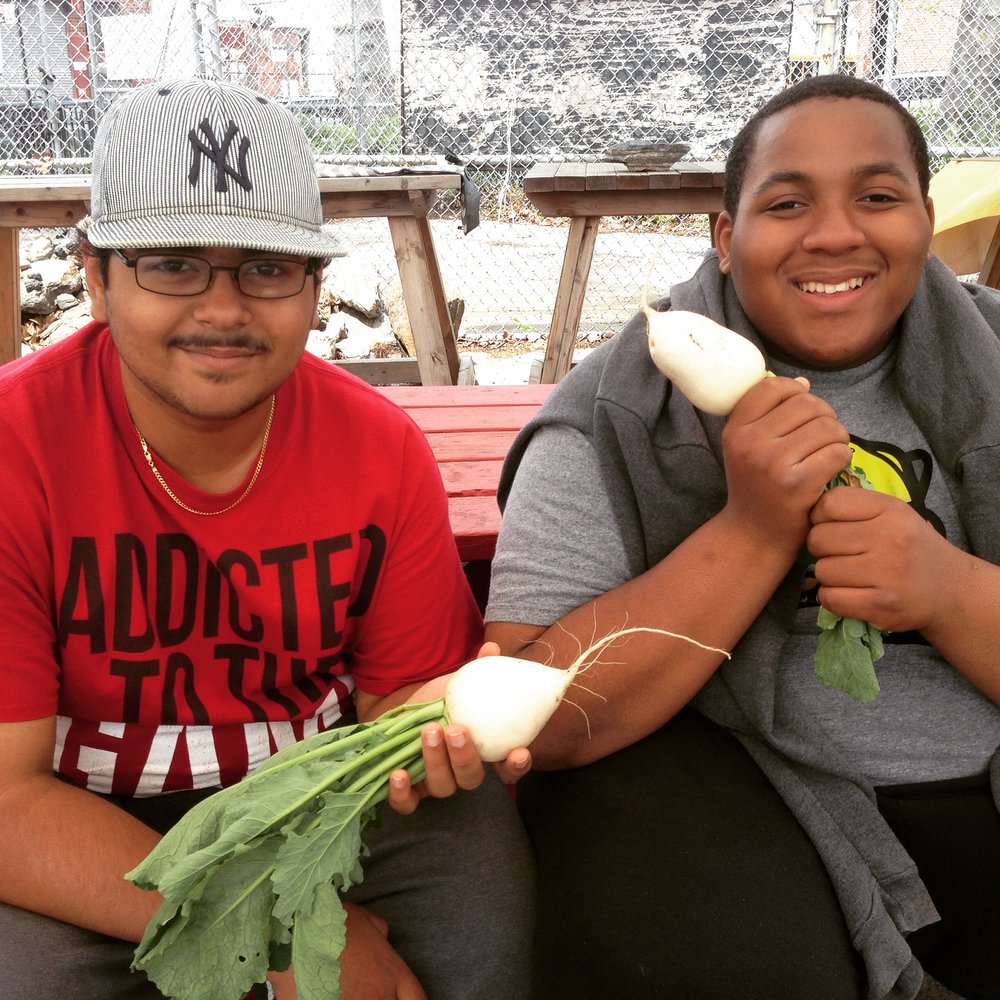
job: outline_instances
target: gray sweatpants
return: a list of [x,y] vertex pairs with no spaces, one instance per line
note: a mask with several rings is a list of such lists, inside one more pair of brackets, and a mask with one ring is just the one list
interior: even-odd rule
[[[423,801],[413,815],[402,817],[385,808],[381,824],[367,837],[372,855],[364,861],[364,881],[345,896],[379,913],[389,924],[391,943],[414,971],[431,1000],[526,1000],[534,913],[534,868],[527,839],[508,792],[491,771],[486,782],[474,793],[460,793],[448,799]],[[86,997],[95,1000],[163,1000],[161,993],[141,975],[129,972],[133,945],[0,903],[0,995],[6,1000],[63,1000],[67,997]]]

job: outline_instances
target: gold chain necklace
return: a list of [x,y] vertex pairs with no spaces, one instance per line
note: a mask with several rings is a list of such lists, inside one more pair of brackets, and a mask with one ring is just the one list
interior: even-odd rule
[[145,458],[154,476],[167,495],[180,507],[190,513],[201,516],[213,516],[225,513],[241,503],[251,491],[261,471],[264,459],[275,410],[276,395],[272,394],[270,404],[270,408],[264,432],[258,459],[250,481],[240,496],[228,506],[216,511],[205,511],[196,509],[183,502],[172,490],[156,466],[146,441],[133,421],[133,426],[135,430]]

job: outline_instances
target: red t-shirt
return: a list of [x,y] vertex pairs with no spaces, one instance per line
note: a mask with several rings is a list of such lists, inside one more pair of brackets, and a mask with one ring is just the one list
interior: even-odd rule
[[[351,707],[354,687],[379,695],[452,669],[476,652],[483,629],[452,539],[441,478],[426,441],[409,417],[370,386],[307,354],[278,393],[269,444],[259,477],[247,497],[230,511],[210,518],[186,512],[167,496],[145,461],[125,403],[117,353],[105,325],[93,323],[59,344],[0,370],[0,722],[58,716],[55,769],[70,780],[97,791],[134,796],[230,784],[283,745],[335,724]],[[159,462],[158,466],[174,493],[196,510],[217,510],[235,501],[247,484],[226,495],[203,494]]]

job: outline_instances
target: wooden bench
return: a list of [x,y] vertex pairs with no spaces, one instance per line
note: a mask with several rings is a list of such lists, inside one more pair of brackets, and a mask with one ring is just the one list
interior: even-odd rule
[[494,554],[501,517],[496,497],[502,462],[516,434],[554,390],[552,383],[531,385],[430,387],[426,386],[382,387],[380,391],[407,411],[424,433],[437,460],[448,497],[451,525],[458,549],[480,608],[484,609],[488,590],[490,564]]
[[[442,190],[460,190],[461,173],[412,171],[403,173],[369,173],[318,178],[325,218],[332,219],[386,217],[396,258],[403,296],[414,340],[417,368],[422,385],[447,385],[457,383],[460,366],[455,335],[428,219],[429,210]],[[90,176],[55,176],[4,177],[0,182],[0,363],[14,359],[21,351],[19,233],[22,228],[74,226],[89,211]]]
[[722,191],[725,163],[681,162],[664,171],[630,171],[624,164],[603,162],[587,163],[542,162],[533,166],[524,179],[524,194],[543,216],[570,218],[568,239],[540,378],[543,383],[557,382],[569,371],[601,218],[605,216],[646,216],[680,214],[707,214],[711,229],[722,208]]

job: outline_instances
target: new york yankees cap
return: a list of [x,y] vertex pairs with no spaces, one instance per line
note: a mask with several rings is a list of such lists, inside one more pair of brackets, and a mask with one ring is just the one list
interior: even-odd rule
[[329,227],[324,227],[315,165],[307,138],[294,116],[278,103],[241,86],[214,80],[194,78],[163,81],[134,89],[116,102],[103,117],[96,133],[92,164],[90,215],[79,226],[92,246],[100,248],[235,247],[324,258],[345,255]]

